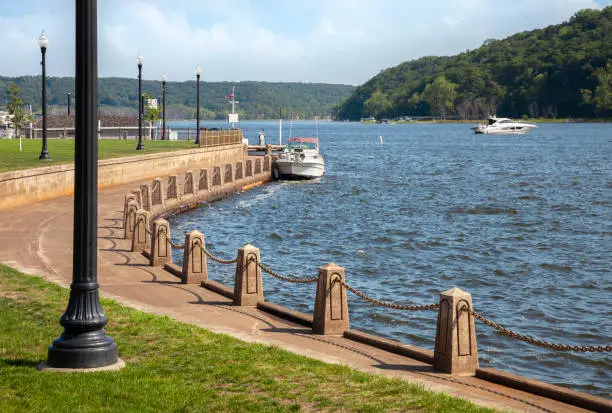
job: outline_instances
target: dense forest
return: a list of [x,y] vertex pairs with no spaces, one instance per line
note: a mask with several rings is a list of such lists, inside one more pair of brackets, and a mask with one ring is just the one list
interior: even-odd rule
[[[223,82],[200,82],[200,118],[205,119],[226,119],[232,107],[224,97],[230,94],[234,85],[237,102],[236,109],[242,119],[277,119],[282,106],[284,117],[292,116],[307,119],[318,117],[328,117],[341,100],[349,96],[355,88],[355,86],[312,83],[275,83],[246,81],[233,83]],[[132,114],[136,116],[138,104],[138,79],[116,78],[100,78],[99,83],[99,93],[101,112],[105,114]],[[183,82],[166,82],[166,117],[172,119],[190,119],[195,117],[196,105],[196,80]],[[41,103],[41,77],[24,76],[15,78],[0,77],[0,106],[5,105],[6,92],[12,81],[17,85],[24,103],[32,105],[34,112],[40,111]],[[72,105],[74,105],[74,77],[47,77],[47,98],[49,113],[66,111],[68,91],[72,94]],[[162,91],[161,81],[143,80],[142,91],[150,96],[158,99],[161,105]]]
[[356,89],[350,97],[335,109],[336,118],[356,120],[363,117],[392,118],[403,116],[423,116],[458,117],[464,119],[482,118],[490,114],[511,117],[556,117],[591,118],[612,116],[612,6],[599,11],[588,9],[577,12],[568,22],[536,30],[519,33],[502,40],[488,39],[480,48],[449,57],[424,57],[384,71]]

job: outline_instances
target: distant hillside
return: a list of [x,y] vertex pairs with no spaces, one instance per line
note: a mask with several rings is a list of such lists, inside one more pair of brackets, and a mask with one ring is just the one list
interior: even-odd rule
[[336,116],[341,119],[357,119],[364,117],[390,118],[409,115],[436,116],[458,116],[465,119],[482,118],[489,114],[514,117],[579,117],[588,118],[612,116],[612,6],[601,10],[583,10],[578,12],[567,22],[542,29],[519,33],[503,40],[487,39],[480,48],[450,57],[424,57],[384,71],[356,89],[348,99],[336,108]]
[[[289,117],[291,113],[303,119],[318,116],[327,117],[338,103],[354,92],[355,86],[314,83],[275,83],[246,81],[233,83],[223,82],[200,82],[200,110],[202,119],[224,119],[232,108],[224,98],[231,93],[232,85],[236,87],[237,111],[243,119],[263,119],[278,118],[279,108],[283,107],[283,115]],[[137,114],[138,79],[116,78],[101,78],[99,82],[99,92],[102,111],[109,113],[118,113]],[[195,118],[196,94],[195,80],[184,82],[167,82],[166,90],[167,118]],[[19,88],[24,104],[32,104],[34,112],[40,111],[41,93],[41,77],[28,76],[24,77],[10,78],[0,76],[0,106],[5,104],[6,91],[10,82],[15,82]],[[67,99],[66,93],[71,91],[74,105],[74,78],[47,77],[47,93],[48,105],[56,107],[50,110],[65,110]],[[143,85],[143,92],[161,100],[161,81],[144,80]]]

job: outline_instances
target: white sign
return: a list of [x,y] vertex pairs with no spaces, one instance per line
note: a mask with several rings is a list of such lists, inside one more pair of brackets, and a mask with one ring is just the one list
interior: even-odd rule
[[233,114],[229,114],[229,123],[237,123],[238,121],[238,114],[234,113]]
[[157,109],[158,107],[158,100],[156,99],[148,99],[147,102],[147,106],[152,109]]

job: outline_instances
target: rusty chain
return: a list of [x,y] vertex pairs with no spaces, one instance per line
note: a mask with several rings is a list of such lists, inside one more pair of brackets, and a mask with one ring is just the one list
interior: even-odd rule
[[339,279],[335,279],[333,283],[339,283],[348,290],[354,294],[376,305],[390,308],[394,309],[411,311],[434,310],[439,308],[439,304],[423,305],[405,305],[378,300],[367,295],[366,294],[351,287],[343,281]]
[[561,344],[557,344],[534,338],[514,332],[488,319],[474,311],[470,312],[475,318],[504,335],[508,336],[512,338],[538,346],[559,351],[588,352],[608,352],[612,351],[612,346],[576,346]]
[[225,265],[233,264],[237,262],[238,262],[238,258],[231,260],[224,260],[219,258],[215,256],[204,248],[205,247],[198,243],[195,244],[206,254],[207,258],[208,257],[214,261],[221,264],[227,264]]
[[284,276],[266,266],[260,262],[254,257],[251,257],[249,261],[251,262],[255,261],[260,268],[265,272],[281,280],[293,283],[300,283],[304,284],[316,282],[318,279],[318,277],[305,278],[291,277]]

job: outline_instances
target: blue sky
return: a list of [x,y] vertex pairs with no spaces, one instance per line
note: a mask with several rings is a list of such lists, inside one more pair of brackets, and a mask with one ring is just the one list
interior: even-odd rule
[[[144,0],[98,0],[99,76],[137,77],[136,58],[140,50],[144,58],[143,75],[145,79],[160,79],[165,72],[169,80],[183,81],[194,78],[193,70],[198,63],[202,68],[202,81],[286,81],[361,84],[383,69],[426,55],[448,55],[479,47],[485,39],[506,37],[516,32],[556,24],[569,19],[576,11],[586,8],[600,8],[612,4],[612,0],[441,0],[300,0],[180,0],[166,1]],[[43,28],[50,41],[47,54],[47,71],[50,76],[74,76],[74,0],[0,0],[0,44],[2,48],[0,76],[36,75],[40,73],[40,54],[37,41]]]

